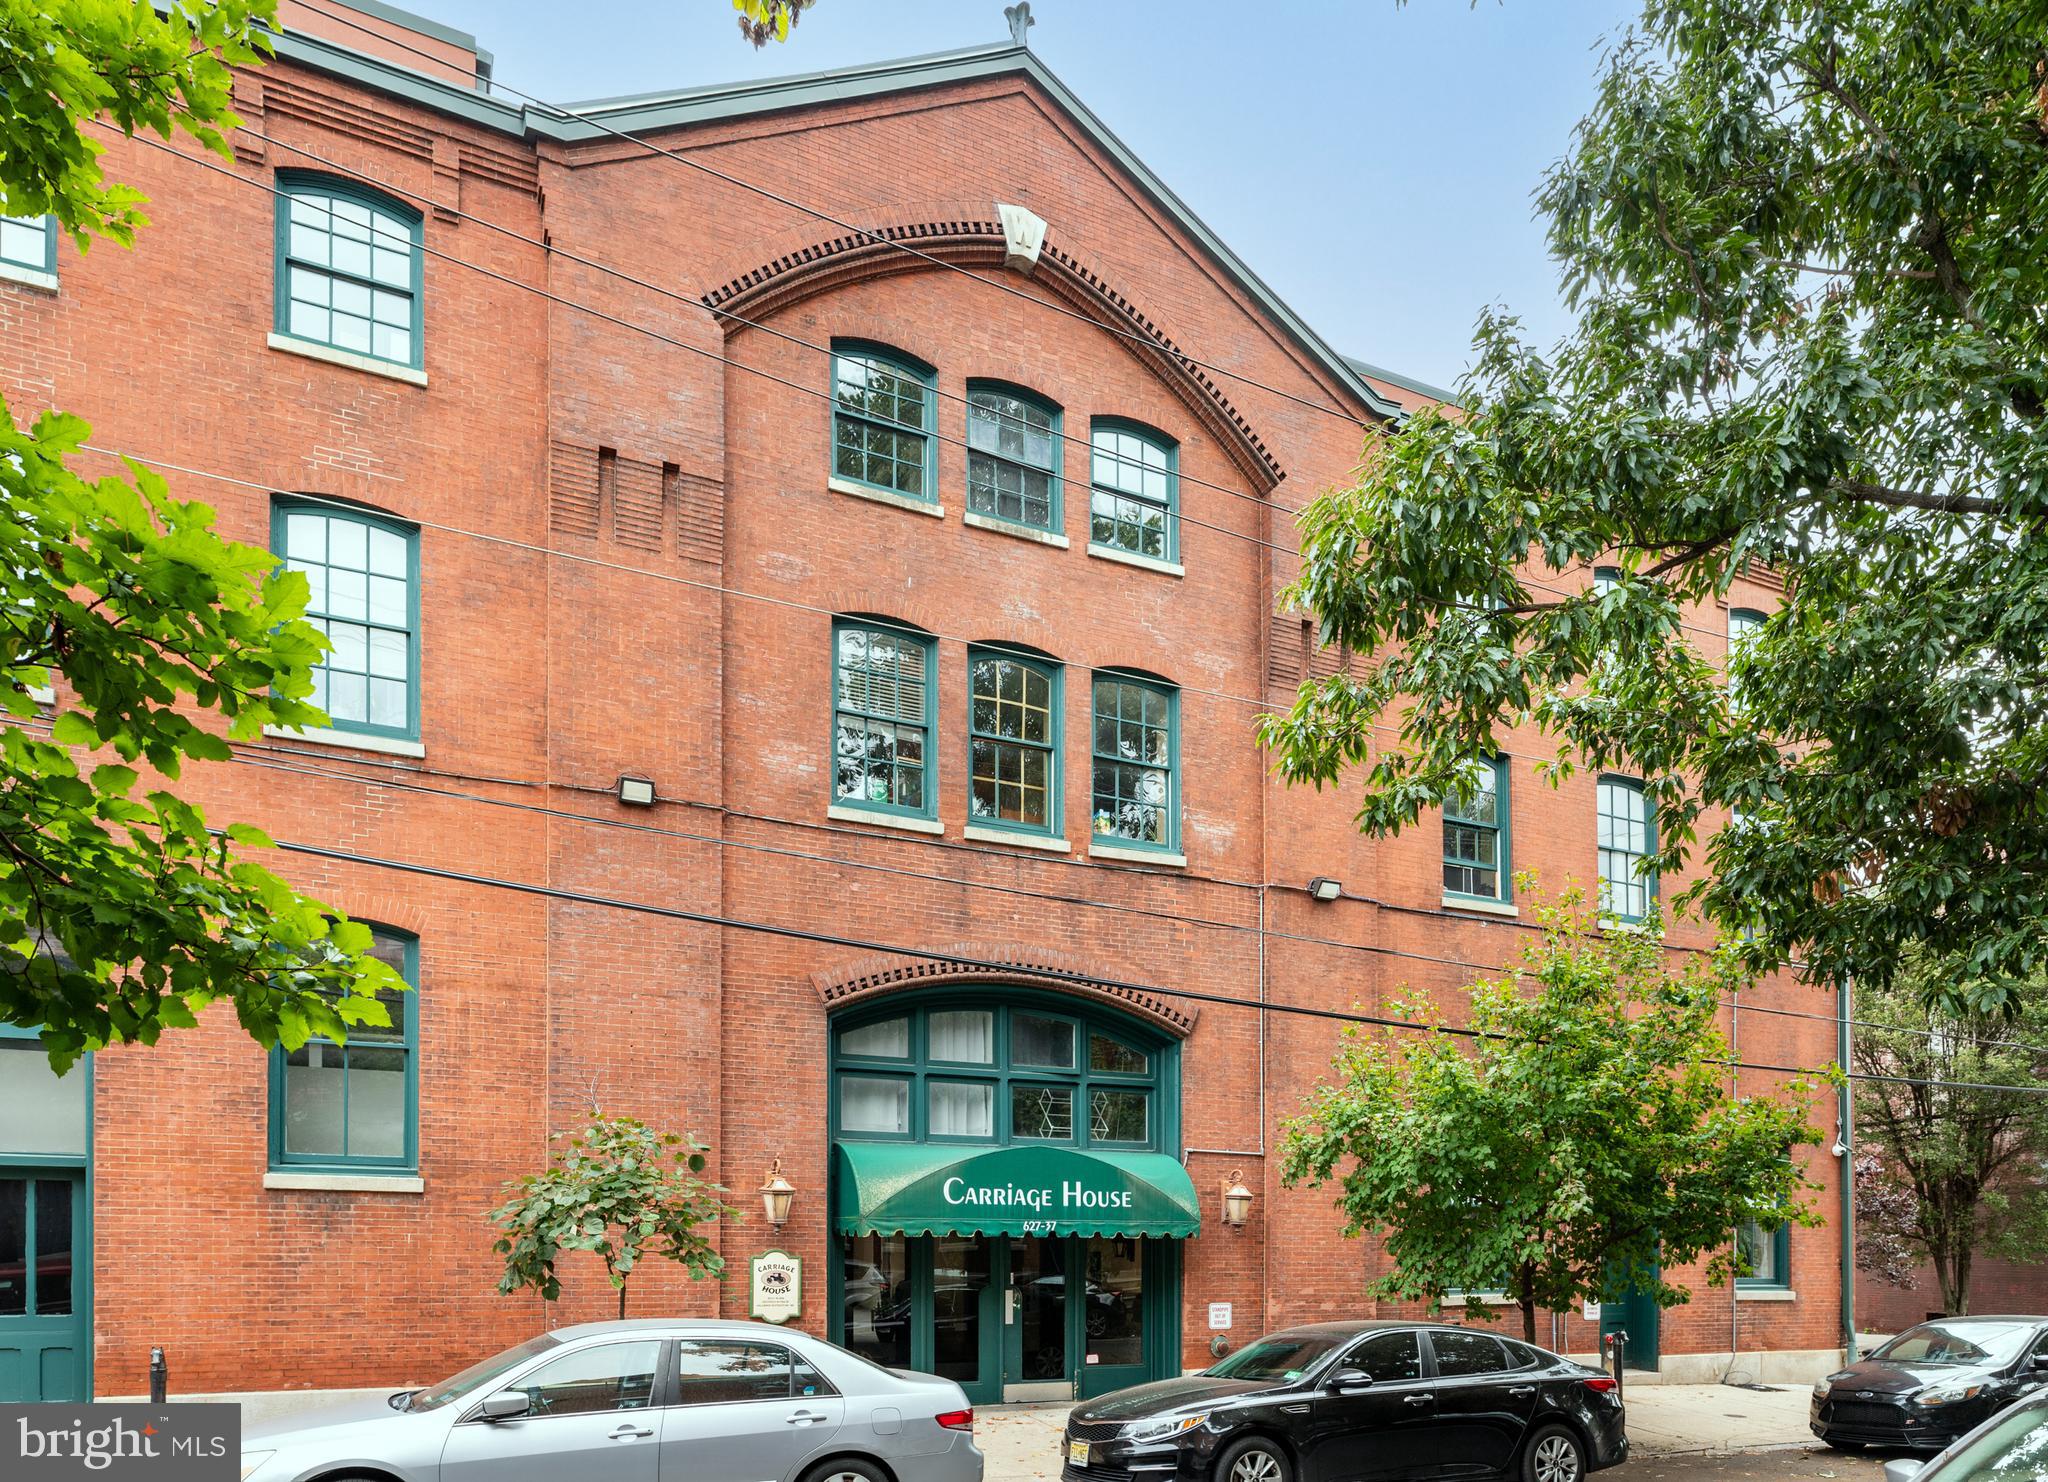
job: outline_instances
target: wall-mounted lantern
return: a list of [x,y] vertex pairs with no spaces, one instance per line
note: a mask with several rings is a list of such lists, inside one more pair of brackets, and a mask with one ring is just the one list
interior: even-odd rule
[[767,1220],[772,1226],[781,1227],[787,1223],[796,1189],[782,1174],[780,1159],[776,1158],[773,1163],[766,1179],[759,1190]]
[[1251,1190],[1243,1183],[1241,1171],[1235,1169],[1224,1184],[1221,1198],[1223,1223],[1234,1228],[1241,1228],[1247,1223],[1254,1196]]

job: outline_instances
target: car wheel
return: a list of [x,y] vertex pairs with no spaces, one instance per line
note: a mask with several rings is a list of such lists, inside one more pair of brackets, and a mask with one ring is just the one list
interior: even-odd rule
[[1228,1446],[1217,1460],[1215,1471],[1216,1482],[1292,1482],[1293,1468],[1287,1455],[1275,1442],[1259,1437],[1247,1437]]
[[1584,1448],[1576,1435],[1564,1427],[1552,1426],[1539,1431],[1532,1439],[1524,1452],[1522,1470],[1523,1482],[1583,1482],[1586,1472]]
[[859,1457],[842,1457],[824,1461],[809,1469],[799,1482],[890,1482],[887,1474],[874,1464]]

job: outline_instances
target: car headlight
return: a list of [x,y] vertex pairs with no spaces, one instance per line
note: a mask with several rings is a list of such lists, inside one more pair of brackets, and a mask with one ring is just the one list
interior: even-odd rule
[[243,1451],[241,1455],[241,1463],[239,1477],[245,1482],[277,1453],[273,1451]]
[[1831,1387],[1830,1382],[1825,1378],[1814,1383],[1811,1393],[1815,1400],[1825,1400],[1829,1394]]
[[1171,1438],[1198,1427],[1207,1420],[1208,1412],[1189,1415],[1134,1422],[1126,1426],[1121,1434],[1123,1439],[1138,1441],[1151,1441]]
[[1983,1382],[1971,1383],[1954,1382],[1925,1388],[1912,1396],[1912,1402],[1923,1407],[1937,1407],[1970,1399],[1982,1393],[1985,1387]]

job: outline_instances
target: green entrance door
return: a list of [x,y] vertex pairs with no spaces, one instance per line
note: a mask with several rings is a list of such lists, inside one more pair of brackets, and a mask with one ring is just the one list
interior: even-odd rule
[[[1602,1302],[1601,1309],[1601,1329],[1604,1359],[1606,1341],[1618,1332],[1625,1333],[1624,1362],[1628,1369],[1656,1370],[1659,1364],[1659,1328],[1661,1311],[1643,1282],[1632,1282],[1617,1295]],[[1649,1276],[1655,1278],[1654,1267]]]
[[80,1402],[86,1400],[86,1305],[82,1288],[87,1264],[82,1238],[86,1228],[83,1173],[79,1170],[0,1167],[0,1403],[41,1402]]

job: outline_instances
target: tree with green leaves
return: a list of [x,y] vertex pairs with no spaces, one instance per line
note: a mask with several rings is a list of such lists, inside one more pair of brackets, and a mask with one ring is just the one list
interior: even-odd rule
[[[0,1024],[35,1027],[60,1070],[97,1045],[155,1041],[164,1028],[190,1026],[204,1005],[226,998],[256,1040],[295,1047],[313,1034],[342,1040],[348,1024],[389,1022],[375,995],[405,984],[368,953],[369,932],[293,889],[249,857],[268,840],[251,827],[217,828],[172,789],[186,762],[227,759],[230,739],[256,737],[263,726],[325,723],[307,697],[325,636],[302,619],[308,594],[303,576],[281,574],[269,553],[220,539],[207,506],[174,498],[160,476],[130,462],[126,474],[89,478],[72,468],[91,432],[81,419],[48,409],[23,426],[16,407],[0,405]],[[0,0],[0,69],[9,79],[0,120],[0,212],[50,218],[83,249],[97,240],[128,247],[147,220],[139,192],[103,176],[93,120],[125,133],[185,134],[226,158],[231,69],[263,60],[274,0],[187,0],[155,6],[122,0]]]
[[1945,964],[1916,954],[1894,984],[1860,993],[1852,1064],[1865,1075],[1855,1094],[1857,1125],[1863,1144],[1879,1153],[1892,1200],[1858,1198],[1859,1222],[1868,1214],[1874,1223],[1858,1235],[1903,1246],[1933,1266],[1944,1311],[1967,1314],[1974,1258],[1982,1253],[2028,1262],[2048,1258],[2048,1190],[2041,1171],[2048,1156],[2048,1101],[2039,1072],[2048,1062],[2048,995],[2037,982],[2014,994],[2011,1014],[1951,1012]]
[[725,1264],[703,1227],[736,1212],[722,1202],[723,1187],[701,1179],[709,1146],[678,1134],[655,1131],[640,1119],[606,1115],[593,1107],[587,1126],[575,1134],[556,1134],[559,1146],[547,1170],[504,1184],[504,1203],[489,1216],[504,1231],[492,1248],[506,1259],[498,1290],[507,1295],[530,1287],[550,1302],[560,1297],[559,1261],[565,1251],[598,1255],[618,1296],[618,1317],[626,1317],[628,1280],[645,1260],[659,1257],[682,1265],[693,1279],[719,1276]]
[[1538,1310],[1561,1311],[1632,1286],[1649,1292],[1661,1307],[1687,1302],[1691,1293],[1666,1274],[1705,1255],[1712,1284],[1741,1273],[1733,1236],[1740,1225],[1821,1224],[1804,1193],[1818,1186],[1793,1161],[1792,1150],[1821,1140],[1808,1115],[1815,1086],[1797,1078],[1770,1095],[1736,1096],[1728,1086],[1727,1047],[1715,1021],[1719,1002],[1746,984],[1733,957],[1692,955],[1678,968],[1654,931],[1602,931],[1574,892],[1535,911],[1542,930],[1509,976],[1472,983],[1462,1025],[1427,993],[1403,1000],[1394,1010],[1400,1026],[1350,1025],[1332,1069],[1285,1128],[1282,1173],[1289,1185],[1331,1186],[1348,1234],[1378,1237],[1390,1265],[1368,1288],[1377,1298],[1437,1302],[1463,1292],[1467,1317],[1491,1319],[1478,1294],[1503,1290],[1520,1310],[1524,1338],[1535,1340]]
[[[1989,1007],[2048,962],[2048,328],[2048,70],[2038,0],[1646,0],[1639,25],[1608,48],[1594,106],[1538,196],[1577,325],[1555,348],[1538,349],[1505,312],[1485,315],[1458,412],[1420,411],[1369,452],[1358,481],[1317,498],[1301,517],[1303,568],[1290,596],[1366,663],[1362,675],[1315,679],[1261,729],[1285,779],[1322,786],[1362,773],[1361,828],[1393,834],[1456,793],[1471,758],[1500,752],[1508,728],[1533,723],[1556,745],[1555,772],[1609,767],[1642,776],[1657,811],[1655,867],[1675,873],[1727,809],[1754,826],[1713,830],[1703,849],[1712,869],[1679,901],[1744,934],[1755,968],[1796,961],[1816,981],[1886,982],[1915,943],[1957,966],[1956,992]],[[1785,597],[1733,661],[1734,695],[1718,670],[1724,624],[1715,607],[1743,572],[1773,574]],[[1619,567],[1619,582],[1596,589],[1595,565]]]
[[813,4],[815,0],[733,0],[734,9],[739,13],[739,26],[742,35],[758,49],[771,41],[786,42],[801,13]]

